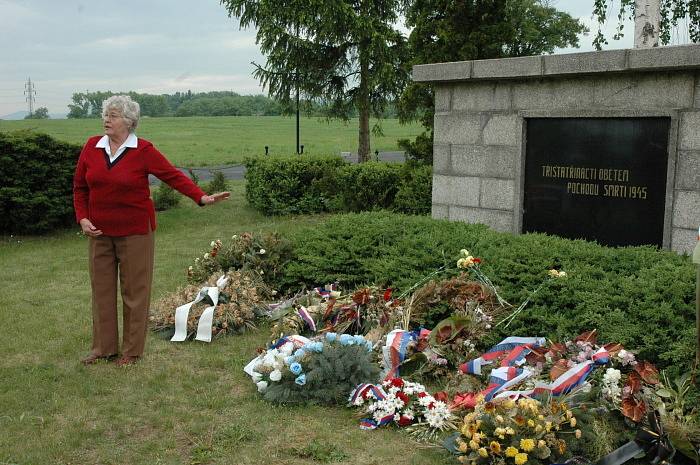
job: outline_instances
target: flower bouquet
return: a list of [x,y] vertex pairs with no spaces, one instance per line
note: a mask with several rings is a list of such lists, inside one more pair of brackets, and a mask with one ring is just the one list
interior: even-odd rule
[[246,370],[251,376],[266,400],[278,403],[309,403],[330,404],[341,403],[346,399],[347,395],[357,384],[376,381],[379,374],[379,367],[374,361],[371,343],[362,336],[332,333],[327,333],[324,337],[312,340],[297,336],[292,336],[294,343],[290,344],[290,337],[283,338],[249,364]]
[[287,334],[304,334],[311,335],[317,332],[331,332],[351,334],[371,334],[372,340],[376,342],[401,316],[401,310],[397,301],[391,300],[391,290],[381,290],[377,288],[361,288],[349,294],[342,294],[335,285],[328,285],[324,288],[318,288],[296,296],[286,301],[270,305],[269,316],[275,323],[272,329],[272,335]]
[[374,429],[382,425],[394,424],[402,427],[411,426],[411,432],[419,439],[425,440],[434,439],[441,432],[455,428],[453,416],[446,402],[444,394],[436,397],[429,394],[423,385],[400,378],[392,378],[379,385],[365,384],[359,385],[354,389],[349,398],[349,405],[356,407],[362,407],[362,415],[369,415],[369,418],[363,419],[361,423],[361,429]]
[[457,457],[460,463],[466,463],[476,465],[521,465],[548,464],[567,456],[567,442],[581,438],[581,431],[576,429],[577,420],[572,411],[566,403],[551,399],[540,401],[533,399],[523,398],[516,401],[509,399],[503,399],[487,402],[481,401],[475,406],[474,411],[467,414],[459,427],[459,432],[448,440],[447,446]]
[[[236,334],[255,327],[256,315],[264,310],[267,301],[271,298],[273,290],[265,284],[257,273],[250,271],[231,271],[226,274],[227,281],[225,285],[220,291],[217,305],[214,311],[212,330],[212,334],[216,337],[226,334]],[[203,286],[215,287],[220,274],[214,274],[209,277],[203,285],[189,285],[163,297],[154,303],[149,319],[153,331],[161,331],[171,334],[175,327],[175,309],[189,302],[193,302]],[[191,308],[187,320],[187,334],[191,337],[197,330],[198,320],[205,308],[212,305],[211,299],[207,297]]]
[[249,270],[261,276],[265,282],[272,283],[279,274],[283,266],[289,259],[291,255],[291,245],[278,234],[272,233],[258,235],[246,232],[239,235],[233,235],[230,240],[225,243],[218,239],[210,242],[210,249],[200,256],[195,258],[193,264],[188,267],[187,274],[189,284],[197,284],[201,283],[214,273],[232,270]]

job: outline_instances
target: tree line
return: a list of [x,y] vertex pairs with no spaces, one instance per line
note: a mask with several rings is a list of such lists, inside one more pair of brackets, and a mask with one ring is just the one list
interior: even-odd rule
[[80,92],[72,94],[72,104],[68,105],[69,111],[68,118],[80,118],[101,117],[102,102],[113,95],[128,94],[134,100],[139,103],[142,115],[151,117],[178,116],[270,116],[285,114],[285,108],[273,99],[262,95],[243,95],[230,91],[222,91],[195,93],[191,91],[157,95],[133,92],[94,91],[96,92]]

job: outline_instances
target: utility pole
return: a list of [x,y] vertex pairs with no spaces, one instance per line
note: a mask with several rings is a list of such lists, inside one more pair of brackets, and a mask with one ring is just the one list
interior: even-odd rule
[[25,89],[24,93],[26,97],[24,98],[28,103],[29,115],[33,115],[36,92],[34,85],[31,81],[31,79],[29,76],[27,83],[25,83]]

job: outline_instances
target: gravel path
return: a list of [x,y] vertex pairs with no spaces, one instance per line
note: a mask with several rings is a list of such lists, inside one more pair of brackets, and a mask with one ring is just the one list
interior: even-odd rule
[[[207,182],[213,178],[213,171],[222,171],[226,180],[239,180],[244,179],[245,170],[245,166],[241,165],[229,165],[227,166],[216,166],[200,168],[193,168],[192,171],[198,176],[200,181]],[[389,162],[405,162],[405,152],[401,151],[395,151],[393,152],[379,152],[379,160]],[[357,163],[357,155],[349,152],[344,152],[340,154],[346,160],[353,163]],[[153,176],[149,176],[150,185],[159,184],[159,180]],[[188,170],[185,168],[179,168],[184,174],[188,175]]]

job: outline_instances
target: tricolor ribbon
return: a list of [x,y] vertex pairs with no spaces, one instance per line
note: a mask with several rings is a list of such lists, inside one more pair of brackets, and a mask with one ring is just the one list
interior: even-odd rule
[[587,360],[572,367],[551,383],[538,383],[533,390],[519,391],[506,391],[502,392],[496,396],[497,398],[506,397],[514,398],[525,397],[541,397],[549,395],[556,397],[566,394],[583,383],[596,365],[603,365],[609,363],[609,355],[606,349],[601,347],[598,351],[591,356],[591,360]]
[[324,287],[318,287],[314,288],[314,291],[319,295],[324,298],[327,298],[331,296],[331,292],[336,291],[337,289],[337,284],[329,284]]
[[417,341],[422,338],[427,338],[431,332],[428,330],[422,328],[417,331],[407,331],[399,329],[392,330],[387,336],[385,344],[382,349],[383,359],[383,363],[385,368],[383,380],[399,377],[399,368],[406,358],[408,345],[413,341]]
[[[349,398],[350,405],[354,405],[355,401],[359,397],[366,399],[366,394],[369,392],[377,401],[386,399],[386,394],[382,387],[372,384],[364,383],[357,386],[352,392]],[[377,421],[372,418],[367,418],[360,420],[360,428],[364,430],[372,430],[389,423],[393,421],[394,416],[390,414]]]
[[481,375],[481,371],[482,366],[491,364],[496,359],[506,356],[501,366],[507,366],[516,364],[519,365],[523,363],[525,357],[532,347],[538,347],[544,345],[546,341],[544,338],[530,337],[509,337],[494,346],[482,356],[474,360],[463,363],[459,368],[463,373]]
[[220,292],[226,285],[229,279],[223,274],[217,281],[215,287],[203,287],[198,293],[194,301],[190,302],[179,307],[175,311],[175,332],[170,341],[181,342],[186,340],[187,336],[187,322],[190,310],[193,305],[202,301],[208,296],[211,300],[213,305],[206,308],[200,316],[198,324],[197,333],[195,339],[206,342],[210,342],[212,337],[213,316],[219,297]]
[[[609,362],[609,354],[605,348],[601,348],[592,355],[590,360],[587,360],[572,367],[551,383],[538,383],[533,390],[519,391],[509,391],[508,388],[517,385],[535,373],[526,367],[522,368],[517,367],[524,363],[526,355],[535,347],[543,345],[545,341],[541,338],[522,338],[510,337],[495,346],[480,358],[466,363],[460,366],[460,370],[465,373],[480,374],[482,365],[491,364],[497,358],[503,357],[499,367],[492,370],[487,388],[480,392],[486,401],[498,398],[540,397],[544,395],[560,396],[569,392],[576,387],[582,384],[596,365],[603,365]],[[475,393],[463,393],[455,397],[454,404],[473,408],[477,397]]]

